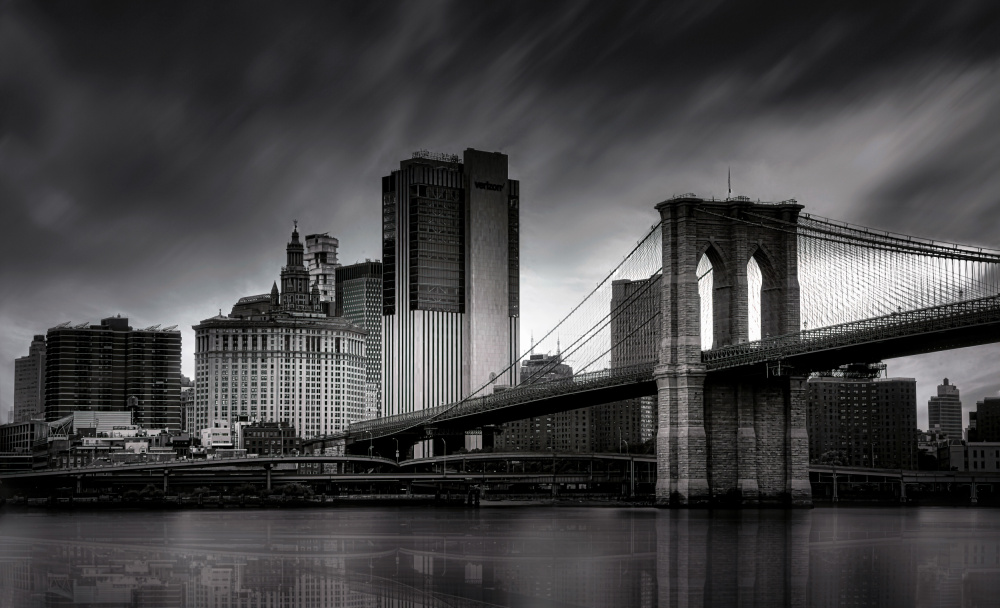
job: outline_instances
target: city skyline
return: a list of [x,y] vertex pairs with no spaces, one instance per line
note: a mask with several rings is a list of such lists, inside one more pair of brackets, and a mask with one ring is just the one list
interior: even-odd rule
[[[381,259],[379,178],[417,149],[456,154],[468,147],[505,153],[524,191],[521,219],[522,351],[566,311],[549,303],[576,303],[657,219],[652,205],[680,191],[725,197],[727,168],[732,167],[733,193],[768,200],[799,199],[809,213],[914,235],[998,248],[998,147],[996,6],[910,8],[906,3],[859,15],[846,10],[825,20],[783,9],[778,18],[763,13],[639,7],[629,16],[612,7],[401,5],[392,10],[255,6],[236,12],[179,4],[153,9],[127,5],[120,16],[10,2],[0,8],[0,82],[10,103],[0,117],[0,184],[4,253],[3,271],[0,414],[5,422],[13,401],[13,359],[26,355],[32,337],[64,321],[85,322],[120,314],[137,326],[178,324],[183,336],[182,372],[193,378],[194,325],[243,296],[266,291],[277,271],[272,252],[283,246],[294,218],[306,234],[327,232],[340,240],[340,263]],[[1000,347],[992,345],[888,362],[890,376],[917,377],[919,422],[926,425],[927,400],[945,376],[963,390],[963,411],[1000,389]],[[683,51],[705,38],[741,53]]]

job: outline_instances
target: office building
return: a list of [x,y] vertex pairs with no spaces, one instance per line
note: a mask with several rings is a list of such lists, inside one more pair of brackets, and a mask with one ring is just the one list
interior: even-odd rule
[[15,359],[14,398],[13,418],[11,422],[24,422],[34,419],[43,419],[45,415],[44,404],[46,346],[44,335],[35,335],[29,347],[28,355]]
[[1000,442],[1000,397],[987,397],[977,403],[977,409],[975,413],[975,422],[974,437],[969,441],[986,442]]
[[382,401],[382,265],[380,261],[370,261],[336,268],[336,315],[366,330],[365,347],[366,355],[365,370],[366,381],[363,419],[381,417]]
[[281,271],[281,290],[274,284],[270,293],[241,298],[228,316],[221,315],[207,319],[194,327],[196,335],[195,413],[188,429],[195,434],[221,420],[233,423],[239,420],[285,422],[299,430],[303,438],[325,436],[344,429],[346,425],[363,417],[365,393],[365,329],[333,315],[329,305],[322,301],[317,283],[310,286],[310,274],[304,263],[304,250],[296,227],[286,248],[286,264]]
[[[660,309],[660,276],[651,279],[633,280],[617,280],[612,283],[611,312],[611,369],[618,369],[657,362],[661,329],[659,316],[655,314]],[[648,396],[595,406],[593,414],[595,433],[593,450],[597,452],[637,451],[642,444],[649,442],[655,437],[657,426],[656,396]]]
[[[562,412],[504,423],[495,439],[495,447],[502,451],[592,452],[592,408],[581,409]],[[525,385],[556,381],[573,377],[573,369],[563,362],[561,355],[557,355],[531,354],[528,359],[523,361],[519,371],[519,385]]]
[[305,240],[305,248],[304,263],[309,272],[311,284],[317,286],[321,302],[335,302],[335,272],[340,265],[337,260],[338,240],[326,233],[306,235]]
[[117,316],[104,319],[98,325],[82,324],[72,327],[68,323],[49,329],[46,337],[45,416],[47,421],[55,421],[76,411],[91,412],[131,412],[135,424],[148,428],[161,428],[180,430],[180,373],[181,335],[172,327],[161,329],[158,325],[142,329],[133,329],[126,318]]
[[871,366],[871,377],[867,377],[857,368],[853,374],[830,372],[812,377],[807,381],[807,424],[811,463],[837,462],[850,466],[915,470],[917,465],[916,380],[911,378],[882,378],[874,377],[883,366]]
[[507,155],[466,149],[462,157],[418,152],[382,180],[383,242],[383,415],[406,413],[461,399],[489,384],[512,385],[516,383],[519,325],[519,182],[508,178]]
[[928,424],[930,430],[939,429],[948,434],[949,438],[961,440],[963,436],[962,412],[959,389],[945,378],[942,384],[937,386],[937,395],[930,397],[928,404]]

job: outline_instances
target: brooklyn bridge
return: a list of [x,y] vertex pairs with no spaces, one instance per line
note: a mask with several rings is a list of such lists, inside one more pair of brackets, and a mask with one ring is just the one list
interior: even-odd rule
[[[523,383],[516,387],[484,386],[465,399],[424,410],[351,424],[347,432],[312,442],[318,451],[392,454],[418,443],[481,429],[483,433],[505,422],[642,396],[657,397],[656,500],[660,506],[694,506],[734,500],[741,504],[811,505],[804,383],[809,373],[843,365],[991,343],[1000,340],[1000,252],[882,231],[810,215],[794,200],[766,204],[739,197],[714,201],[684,193],[656,205],[659,219],[619,264],[532,348],[561,352],[560,360],[573,363],[573,378]],[[445,439],[441,447],[462,445]]]

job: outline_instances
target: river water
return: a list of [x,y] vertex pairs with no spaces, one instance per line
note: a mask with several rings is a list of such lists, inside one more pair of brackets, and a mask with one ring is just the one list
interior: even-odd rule
[[84,512],[0,511],[0,607],[68,606],[259,607],[395,606],[682,606],[1000,606],[1000,510],[961,508],[825,508],[791,511],[674,511],[634,508],[487,506],[480,508],[362,508]]

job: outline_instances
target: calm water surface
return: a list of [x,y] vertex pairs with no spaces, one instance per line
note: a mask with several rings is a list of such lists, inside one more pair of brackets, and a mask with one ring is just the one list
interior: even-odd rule
[[326,607],[441,606],[1000,606],[1000,510],[952,508],[850,508],[797,511],[692,512],[639,509],[504,506],[470,509],[342,508],[338,509],[75,513],[0,510],[0,606]]

